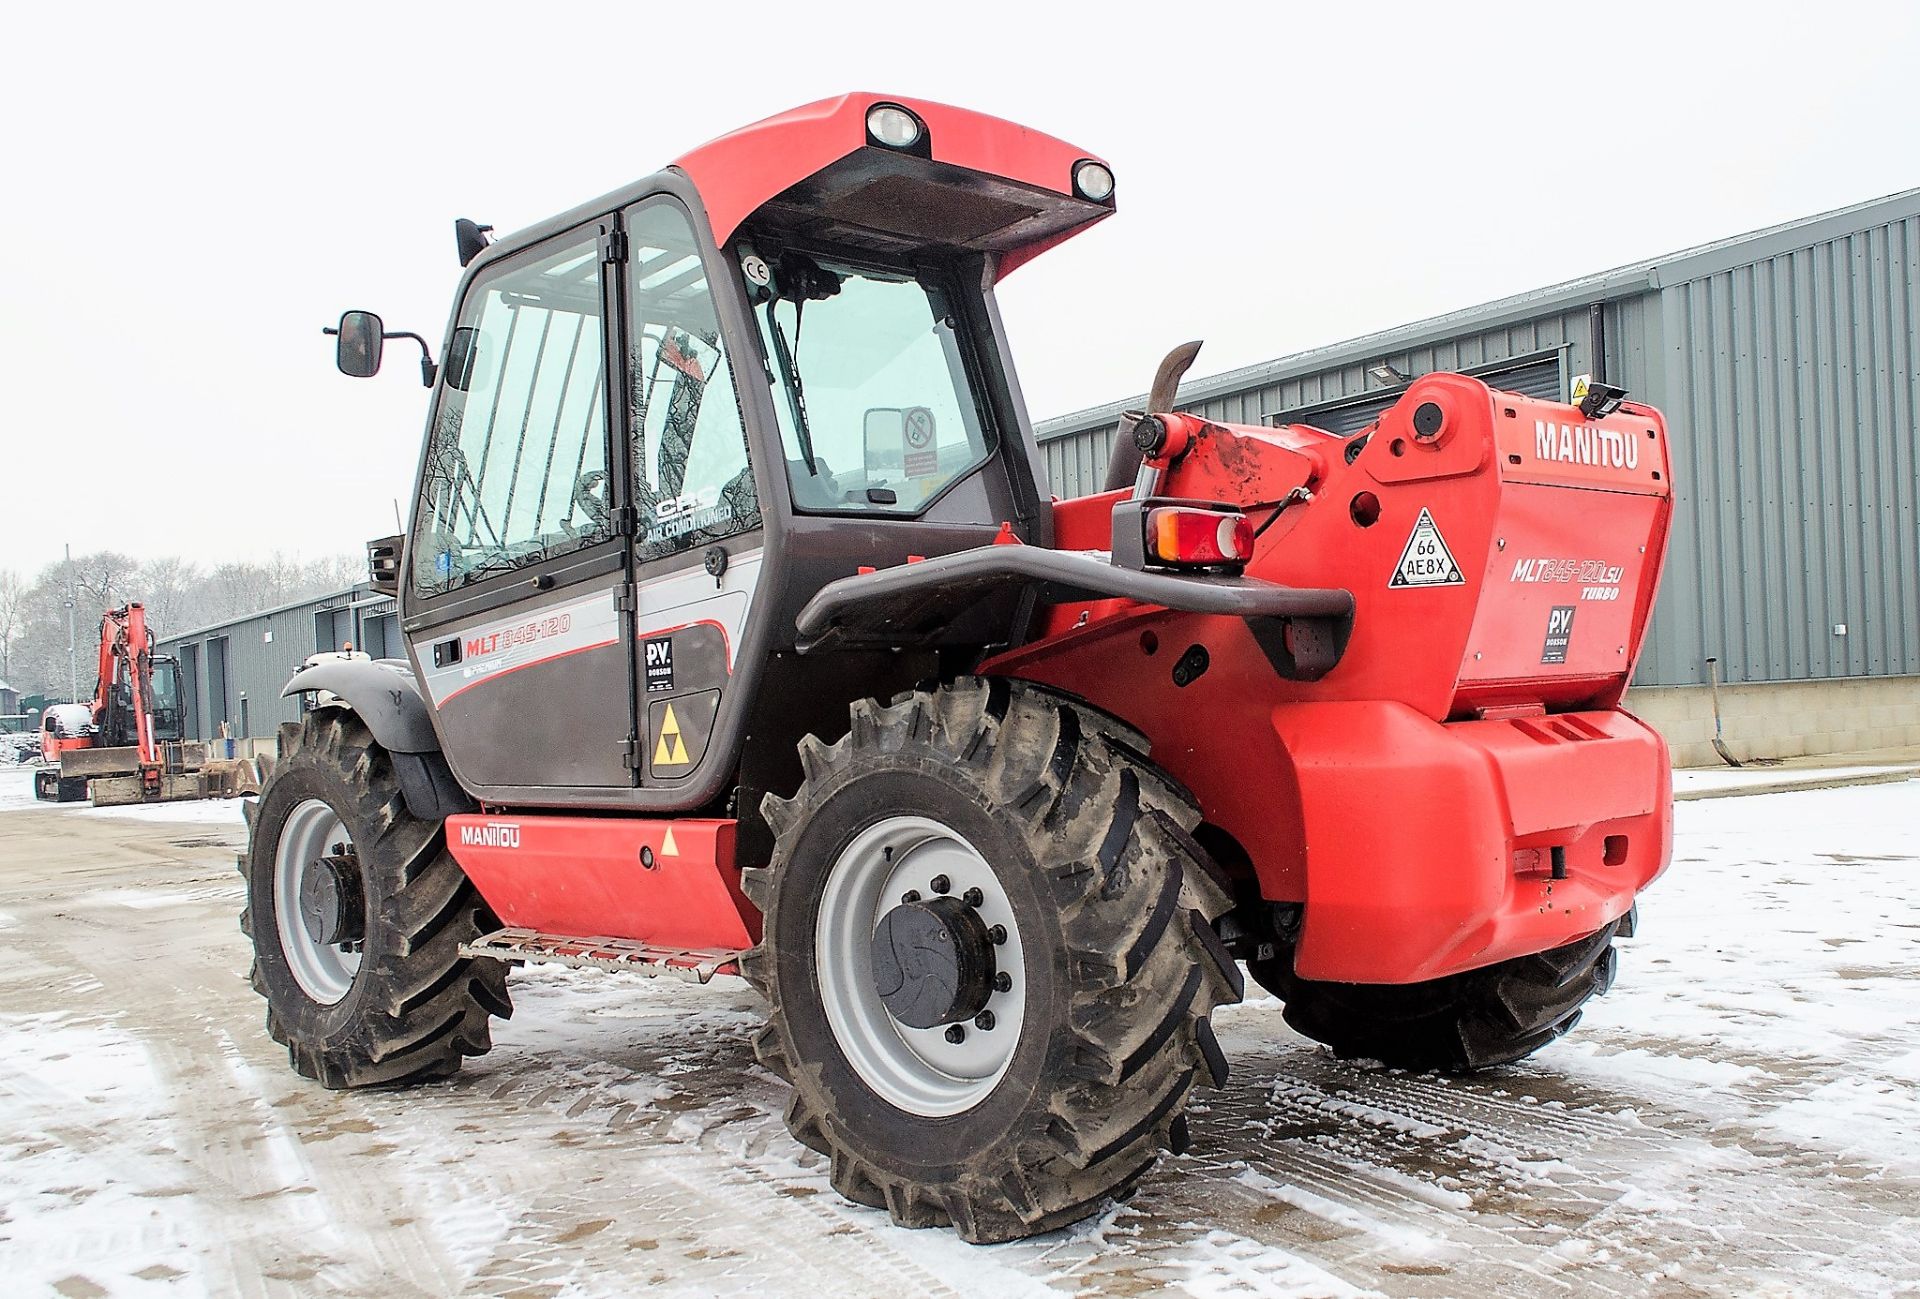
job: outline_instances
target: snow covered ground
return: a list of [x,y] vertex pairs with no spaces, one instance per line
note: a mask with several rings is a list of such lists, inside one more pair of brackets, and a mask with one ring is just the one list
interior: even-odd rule
[[247,987],[232,854],[243,836],[235,802],[108,810],[32,807],[18,772],[1,779],[0,876],[0,1292],[86,1298],[117,1294],[614,1295],[1144,1295],[1920,1295],[1920,781],[1681,803],[1674,865],[1643,902],[1641,936],[1624,945],[1620,983],[1571,1036],[1520,1067],[1472,1080],[1422,1078],[1335,1061],[1286,1029],[1270,998],[1223,1010],[1216,1021],[1235,1076],[1195,1106],[1192,1153],[1165,1161],[1132,1199],[1073,1229],[1013,1245],[975,1250],[943,1232],[906,1232],[832,1195],[821,1161],[784,1133],[781,1086],[751,1060],[757,1001],[735,980],[706,987],[538,968],[515,973],[516,1017],[496,1032],[496,1049],[451,1082],[405,1092],[329,1093],[294,1076],[262,1030],[260,1004]]

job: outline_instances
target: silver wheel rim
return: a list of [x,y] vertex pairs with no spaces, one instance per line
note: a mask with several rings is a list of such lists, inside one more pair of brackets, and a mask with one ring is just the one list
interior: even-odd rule
[[314,941],[300,916],[301,886],[319,858],[334,853],[336,844],[352,848],[352,839],[340,818],[326,802],[310,798],[297,805],[284,821],[275,849],[273,877],[274,916],[281,949],[298,986],[314,1002],[330,1006],[346,996],[361,965],[361,955],[344,944],[325,944]]
[[[963,836],[934,820],[913,816],[888,817],[857,835],[832,863],[821,896],[816,932],[816,976],[829,1025],[845,1057],[864,1082],[894,1107],[920,1116],[937,1117],[961,1113],[984,1100],[1005,1074],[1020,1038],[1025,1006],[1025,973],[1020,934],[1010,902],[992,867]],[[947,1026],[917,1029],[894,1019],[879,996],[872,973],[871,941],[882,917],[911,890],[931,898],[933,878],[945,875],[955,896],[977,887],[982,894],[977,910],[986,926],[1004,926],[1007,940],[994,948],[995,969],[1010,976],[1010,988],[993,992],[985,1009],[995,1017],[990,1030],[963,1023],[964,1039],[957,1044],[947,1040]]]

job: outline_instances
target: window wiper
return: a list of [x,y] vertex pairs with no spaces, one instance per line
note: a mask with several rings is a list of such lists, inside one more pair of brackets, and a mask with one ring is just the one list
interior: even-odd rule
[[773,341],[775,357],[794,421],[801,454],[810,476],[818,477],[818,472],[806,409],[803,389],[793,354],[775,311],[779,298],[771,296],[764,306]]

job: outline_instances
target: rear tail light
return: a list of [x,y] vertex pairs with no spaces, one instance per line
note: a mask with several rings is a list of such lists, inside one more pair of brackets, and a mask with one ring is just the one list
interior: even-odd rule
[[1161,507],[1150,510],[1147,520],[1147,547],[1150,558],[1164,564],[1199,566],[1240,565],[1250,559],[1254,538],[1252,524],[1244,514],[1183,507]]

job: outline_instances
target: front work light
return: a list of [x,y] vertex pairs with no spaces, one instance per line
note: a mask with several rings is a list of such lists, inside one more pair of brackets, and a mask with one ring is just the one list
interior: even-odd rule
[[1115,188],[1114,176],[1110,169],[1102,163],[1088,160],[1077,164],[1073,173],[1074,187],[1081,196],[1094,202],[1104,202],[1112,196]]
[[882,104],[870,109],[866,117],[866,128],[872,140],[886,147],[898,149],[909,148],[919,141],[922,131],[922,125],[913,114],[898,106]]

